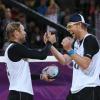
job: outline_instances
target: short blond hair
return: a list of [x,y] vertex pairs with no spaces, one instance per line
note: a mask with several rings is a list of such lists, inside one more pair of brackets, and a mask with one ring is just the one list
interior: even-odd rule
[[6,32],[8,39],[9,39],[12,33],[16,31],[14,30],[20,30],[20,27],[21,23],[19,22],[13,22],[9,23],[6,27]]

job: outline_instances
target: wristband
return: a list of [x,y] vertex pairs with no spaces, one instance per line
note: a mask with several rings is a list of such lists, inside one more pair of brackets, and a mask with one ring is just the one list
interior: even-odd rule
[[45,44],[49,46],[48,47],[50,50],[52,45],[51,42],[50,43],[49,41]]
[[76,54],[75,50],[72,49],[72,50],[67,51],[67,54],[70,56],[74,55],[75,54]]

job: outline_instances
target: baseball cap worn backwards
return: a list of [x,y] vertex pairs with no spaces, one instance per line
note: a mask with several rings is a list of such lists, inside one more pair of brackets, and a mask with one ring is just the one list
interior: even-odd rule
[[89,24],[85,22],[84,17],[80,14],[74,14],[70,17],[69,22],[77,23],[80,22],[86,25],[87,27],[90,26]]

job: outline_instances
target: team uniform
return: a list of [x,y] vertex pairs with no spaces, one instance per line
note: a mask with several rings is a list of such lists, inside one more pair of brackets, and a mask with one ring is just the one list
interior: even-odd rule
[[72,83],[71,90],[66,100],[100,100],[100,94],[99,96],[100,90],[100,55],[99,46],[97,41],[95,37],[95,36],[88,34],[86,34],[86,35],[82,41],[78,41],[76,40],[74,44],[74,48],[75,52],[81,56],[85,56],[90,58],[91,60],[91,62],[88,68],[84,70],[77,64],[76,64],[74,60],[73,63],[73,72]]
[[[5,60],[7,67],[7,73],[10,85],[9,88],[10,93],[9,91],[9,93],[8,100],[33,100],[33,97],[34,93],[32,87],[31,77],[29,65],[27,59],[27,58],[38,59],[45,59],[47,56],[50,49],[51,45],[50,43],[47,44],[45,48],[40,51],[35,50],[31,49],[28,48],[23,45],[19,44],[15,42],[12,42],[7,48],[5,52]],[[32,79],[39,79],[39,75],[32,75],[35,77]]]

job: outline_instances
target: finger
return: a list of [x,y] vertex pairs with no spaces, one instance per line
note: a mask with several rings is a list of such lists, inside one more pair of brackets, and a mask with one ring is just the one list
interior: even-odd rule
[[46,35],[48,34],[46,32],[43,37],[44,42],[45,44],[48,40]]
[[46,34],[45,32],[43,38],[45,38]]
[[53,37],[54,42],[56,42],[56,36],[54,34]]
[[44,37],[46,38],[47,37],[47,33],[45,31]]
[[51,32],[46,33],[48,34],[47,37],[48,35],[48,39],[51,35]]

